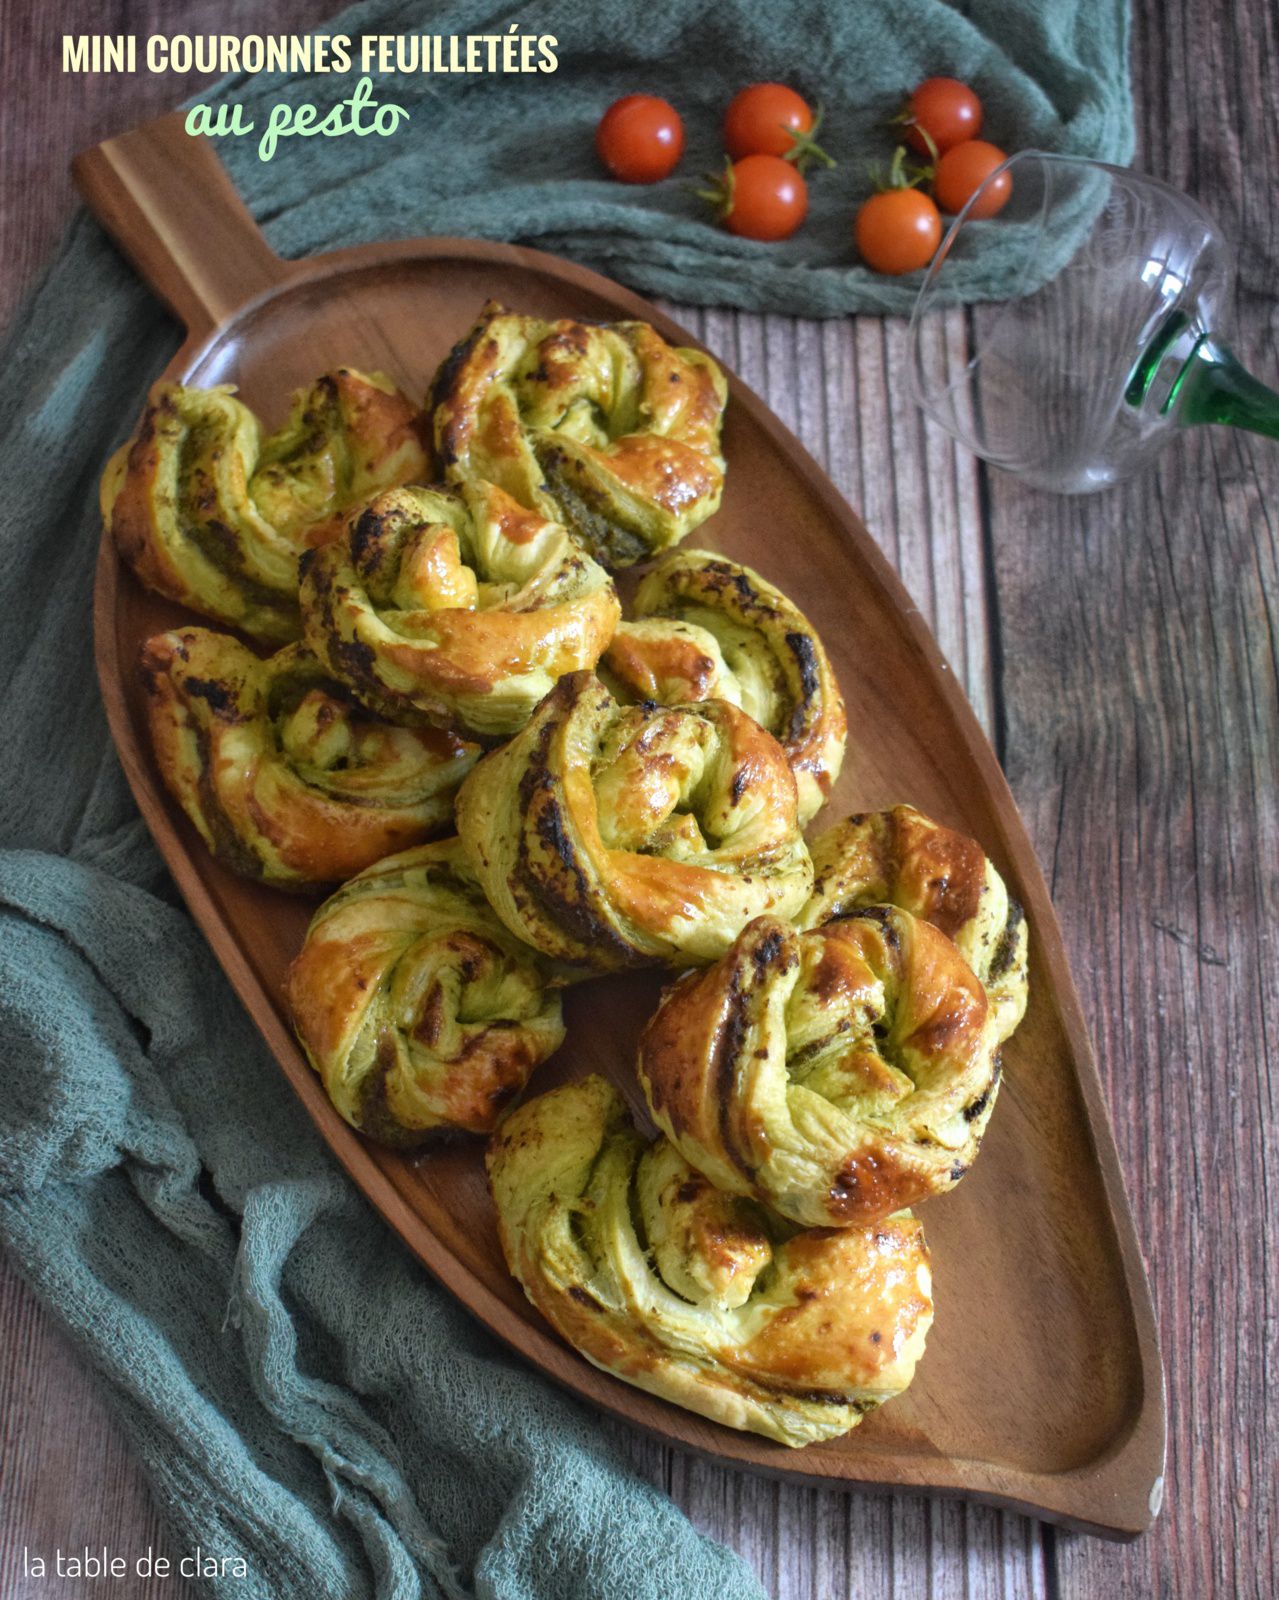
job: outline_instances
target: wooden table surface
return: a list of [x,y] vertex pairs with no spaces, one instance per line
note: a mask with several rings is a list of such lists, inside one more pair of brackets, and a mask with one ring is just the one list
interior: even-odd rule
[[[1160,1322],[1170,1399],[1166,1506],[1152,1533],[1129,1546],[1106,1543],[977,1506],[786,1487],[714,1467],[604,1425],[637,1468],[667,1489],[701,1529],[739,1549],[778,1600],[939,1600],[1271,1598],[1279,1588],[1276,1417],[1279,1179],[1271,1138],[1279,1108],[1279,948],[1279,509],[1279,445],[1224,431],[1187,434],[1135,485],[1085,500],[1046,498],[980,466],[922,421],[904,393],[904,326],[869,318],[820,323],[671,308],[762,393],[816,455],[897,564],[992,735],[1049,878],[1098,1054]],[[1256,372],[1279,378],[1279,190],[1279,11],[1266,1],[1135,0],[1134,60],[1141,167],[1199,197],[1240,250],[1236,347]],[[62,78],[56,67],[61,32],[259,32],[304,29],[332,10],[328,0],[81,1],[41,7],[0,0],[3,89],[0,321],[6,322],[49,256],[74,202],[64,171],[71,152],[168,107],[185,89],[171,78]],[[0,1280],[0,1600],[89,1594],[92,1585],[22,1578],[23,1546],[171,1551],[140,1472],[52,1320],[6,1267]],[[186,1587],[171,1580],[137,1589],[174,1600]]]

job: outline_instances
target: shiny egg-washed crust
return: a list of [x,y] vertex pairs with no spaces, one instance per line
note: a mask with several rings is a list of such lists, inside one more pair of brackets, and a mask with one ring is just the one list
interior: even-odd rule
[[419,843],[451,828],[454,793],[480,752],[447,732],[391,727],[358,704],[301,644],[291,644],[262,660],[234,636],[196,626],[155,635],[142,646],[140,664],[153,747],[164,781],[217,858],[240,874],[291,890],[338,882],[394,851]]
[[592,554],[611,567],[625,567],[680,540],[719,508],[725,475],[719,435],[728,386],[713,359],[695,350],[673,348],[646,322],[593,323],[571,320],[549,321],[516,314],[491,301],[437,373],[427,404],[433,415],[435,450],[450,482],[484,479],[498,484],[522,504],[563,522]]
[[280,642],[299,636],[297,559],[304,548],[332,536],[343,508],[389,486],[421,479],[427,474],[423,415],[386,377],[343,368],[327,374],[294,396],[289,417],[281,430],[266,438],[257,418],[228,385],[201,389],[161,383],[155,387],[136,434],[109,460],[99,492],[102,514],[120,552],[144,584],[202,614],[264,640]]
[[620,624],[602,664],[601,677],[624,699],[674,704],[721,697],[741,707],[779,740],[797,777],[800,825],[806,824],[824,804],[842,766],[847,730],[844,705],[830,661],[815,630],[794,604],[751,569],[705,551],[679,549],[665,553],[641,581],[632,606],[634,620]]
[[616,1090],[593,1075],[539,1097],[511,1113],[489,1145],[489,1175],[505,1259],[536,1310],[587,1360],[631,1384],[726,1426],[756,1433],[793,1448],[842,1435],[910,1384],[933,1317],[930,1263],[921,1225],[907,1214],[865,1228],[794,1230],[778,1224],[749,1203],[718,1192],[687,1165],[666,1139],[649,1146],[637,1133]]
[[984,990],[949,938],[896,906],[873,907],[803,934],[770,916],[746,928],[726,956],[705,971],[689,974],[669,990],[641,1039],[638,1072],[655,1120],[688,1161],[722,1190],[752,1197],[800,1225],[840,1227],[870,1223],[953,1186],[971,1166],[993,1107],[1000,1075]]
[[937,823],[907,804],[855,815],[821,833],[811,845],[815,874],[814,894],[795,920],[799,928],[809,928],[868,905],[891,902],[946,933],[985,986],[990,1004],[992,1032],[997,1045],[1011,1036],[1024,1015],[1028,997],[1028,929],[1025,915],[979,844],[967,836]]
[[454,489],[403,487],[379,495],[350,516],[339,538],[303,557],[300,597],[306,643],[367,703],[397,721],[428,721],[491,741],[517,731],[562,674],[594,666],[611,636],[621,612],[612,581],[559,524],[527,510],[492,484],[477,482]]
[[717,959],[751,918],[767,910],[793,916],[811,892],[811,863],[797,823],[795,781],[780,745],[744,712],[720,700],[682,707],[620,707],[595,675],[584,672],[561,679],[519,735],[480,761],[457,796],[457,827],[493,906],[512,932],[554,959],[599,972],[657,963],[684,965]]
[[412,1149],[445,1129],[487,1134],[536,1067],[558,1047],[564,1036],[556,979],[546,964],[509,934],[489,908],[455,837],[388,857],[345,884],[318,909],[286,981],[295,1032],[334,1105],[348,1123],[382,1143]]

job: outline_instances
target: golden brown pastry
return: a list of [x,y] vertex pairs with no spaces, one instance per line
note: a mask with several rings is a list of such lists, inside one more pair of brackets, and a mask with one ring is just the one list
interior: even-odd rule
[[548,966],[507,932],[490,910],[455,837],[385,858],[343,886],[317,912],[286,982],[295,1031],[334,1105],[348,1123],[384,1143],[411,1148],[442,1128],[486,1134],[535,1069],[563,1040],[559,994]]
[[815,871],[814,893],[795,921],[800,928],[810,928],[853,910],[880,903],[893,903],[930,923],[949,937],[986,987],[996,1045],[1009,1038],[1024,1016],[1028,994],[1028,930],[1024,913],[977,842],[935,822],[907,804],[878,811],[856,814],[819,835],[811,847]]
[[101,484],[101,510],[119,549],[144,584],[198,612],[268,641],[297,638],[298,557],[303,548],[332,534],[338,512],[382,488],[422,478],[427,473],[422,415],[386,377],[343,368],[325,375],[295,395],[289,419],[277,433],[265,438],[257,417],[225,386],[203,389],[157,384],[135,436],[110,459]]
[[639,321],[600,324],[517,315],[491,301],[437,373],[427,407],[433,411],[435,447],[450,482],[489,480],[527,507],[564,523],[595,557],[613,567],[626,566],[681,539],[719,508],[725,471],[719,433],[728,387],[715,361],[697,350],[671,348],[650,325]]
[[518,1107],[490,1142],[489,1173],[505,1259],[535,1308],[588,1360],[625,1381],[732,1428],[747,1430],[795,1447],[847,1433],[866,1413],[905,1390],[913,1376],[933,1315],[929,1256],[919,1222],[905,1214],[866,1228],[793,1230],[766,1217],[756,1205],[720,1193],[691,1169],[665,1139],[648,1146],[632,1125],[621,1098],[604,1079],[593,1075]]
[[390,726],[359,705],[299,643],[285,647],[264,661],[232,635],[191,627],[153,636],[142,648],[140,665],[154,750],[166,784],[215,855],[236,872],[291,890],[342,880],[389,853],[423,841],[451,827],[454,792],[479,755],[478,748],[439,730],[408,730]]
[[641,581],[632,606],[634,620],[620,624],[603,662],[601,676],[622,699],[674,704],[719,697],[741,707],[779,740],[797,777],[800,824],[806,824],[826,800],[842,766],[847,729],[844,706],[831,664],[816,632],[793,603],[751,569],[705,551],[679,549],[665,553]]
[[494,739],[518,730],[561,675],[596,664],[621,614],[612,580],[558,524],[526,510],[490,483],[469,483],[458,490],[409,487],[384,492],[351,517],[339,538],[304,558],[300,598],[307,644],[363,700],[397,721],[430,721]]
[[674,708],[619,706],[598,679],[585,671],[560,680],[519,735],[480,761],[457,797],[457,827],[493,906],[511,931],[555,959],[600,972],[653,963],[701,963],[718,958],[750,919],[766,910],[793,916],[809,895],[812,868],[798,827],[795,781],[778,742],[743,712],[721,700]]
[[872,1222],[955,1185],[971,1165],[993,1108],[999,1069],[984,990],[949,938],[896,906],[873,907],[801,935],[772,916],[753,921],[721,961],[672,985],[642,1036],[638,1071],[655,1120],[691,1164],[725,1191],[751,1196],[799,1224],[837,1227]]

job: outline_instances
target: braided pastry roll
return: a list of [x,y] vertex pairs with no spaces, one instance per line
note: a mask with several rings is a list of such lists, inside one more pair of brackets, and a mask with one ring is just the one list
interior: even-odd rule
[[999,1069],[982,986],[947,937],[896,907],[873,907],[801,935],[771,916],[754,921],[716,965],[681,979],[668,991],[642,1037],[638,1072],[656,1122],[690,1163],[725,1191],[751,1196],[803,1226],[842,1226],[875,1221],[957,1183],[974,1160],[996,1096]]
[[482,738],[496,739],[519,729],[561,675],[596,664],[621,614],[615,590],[604,569],[582,552],[563,527],[526,510],[491,483],[472,483],[459,490],[407,487],[386,492],[351,517],[341,537],[304,558],[300,597],[306,641],[320,658],[367,703],[395,719],[462,727]]
[[807,900],[812,867],[797,822],[795,781],[778,743],[743,712],[721,700],[674,708],[619,706],[597,678],[585,671],[560,680],[519,735],[478,763],[457,797],[457,828],[496,912],[517,936],[558,960],[600,972],[654,963],[685,964],[716,960],[750,919],[767,910],[790,916]]
[[515,1110],[491,1141],[488,1164],[501,1241],[509,1267],[536,1308],[566,1340],[595,1365],[640,1388],[730,1427],[751,1431],[795,1447],[847,1433],[869,1412],[906,1389],[913,1376],[933,1315],[929,1256],[919,1222],[905,1214],[872,1227],[798,1232],[778,1225],[749,1203],[715,1191],[664,1138],[649,1146],[636,1132],[618,1093],[594,1075],[539,1097]]
[[548,966],[510,935],[489,909],[455,837],[385,858],[343,886],[318,909],[287,978],[287,994],[297,1036],[334,1105],[348,1123],[385,1144],[412,1148],[440,1128],[487,1134],[536,1068],[564,1039],[559,996]]
[[753,570],[700,550],[673,550],[663,555],[640,583],[633,605],[634,621],[621,623],[605,656],[601,676],[624,698],[674,705],[714,697],[737,704],[779,739],[798,781],[800,823],[805,825],[824,803],[841,769],[847,730],[845,710],[834,673],[819,636],[796,606]]
[[297,558],[305,545],[331,535],[338,511],[382,488],[425,476],[421,413],[384,377],[343,368],[325,375],[295,395],[289,419],[277,433],[265,438],[257,417],[225,386],[204,389],[158,384],[134,437],[110,459],[101,483],[101,513],[122,555],[146,585],[200,613],[269,641],[297,637]]
[[907,804],[855,815],[820,834],[811,846],[815,872],[814,892],[795,923],[806,929],[870,905],[891,902],[946,933],[984,985],[991,1009],[991,1027],[997,1046],[1011,1036],[1024,1015],[1028,997],[1028,927],[1022,908],[1009,894],[1002,878],[975,840],[937,823]]
[[427,405],[433,411],[436,451],[451,482],[485,479],[498,484],[522,504],[564,523],[593,555],[610,566],[624,567],[683,538],[719,508],[725,469],[719,434],[728,390],[722,372],[709,356],[691,349],[672,349],[650,325],[639,321],[599,324],[516,315],[492,301],[437,373]]
[[142,648],[140,665],[155,756],[166,784],[215,855],[235,871],[292,890],[346,878],[391,852],[425,840],[451,826],[454,793],[480,752],[445,732],[391,727],[362,708],[299,643],[285,647],[263,661],[233,636],[195,626],[154,636]]

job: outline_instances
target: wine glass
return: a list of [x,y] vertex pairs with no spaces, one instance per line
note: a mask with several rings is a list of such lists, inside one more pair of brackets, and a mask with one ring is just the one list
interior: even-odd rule
[[[1232,254],[1214,223],[1194,200],[1157,180],[1101,162],[1024,150],[993,172],[955,219],[929,268],[913,313],[909,337],[911,383],[915,398],[927,414],[979,456],[1041,488],[1067,493],[1094,492],[1130,476],[1146,464],[1175,429],[1196,423],[1224,423],[1279,438],[1279,395],[1251,377],[1219,337],[1231,300]],[[968,360],[957,357],[925,327],[929,311],[949,301],[947,263],[968,257],[976,243],[998,244],[998,283],[1012,283],[1011,299],[970,312]],[[1012,179],[1011,195],[997,217],[979,221],[983,197],[1004,173]]]

